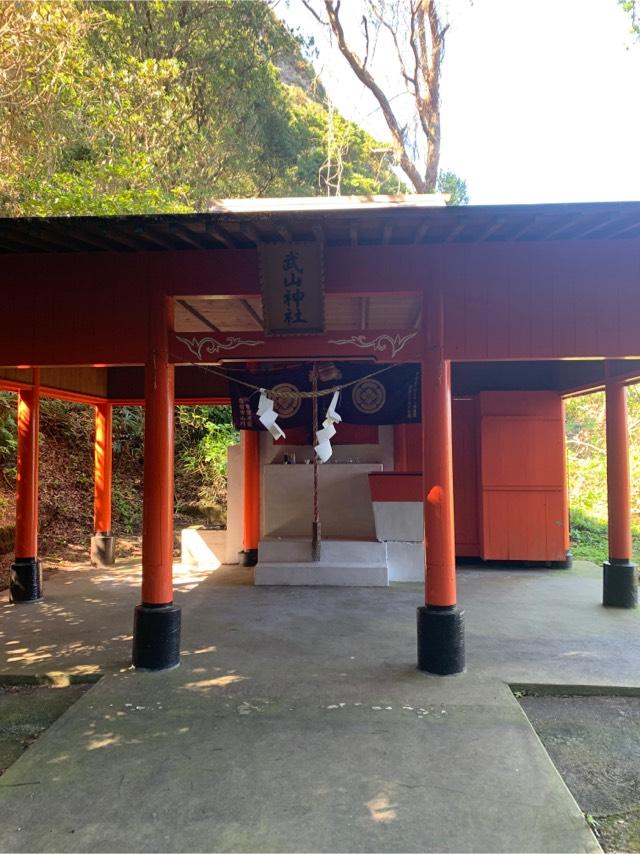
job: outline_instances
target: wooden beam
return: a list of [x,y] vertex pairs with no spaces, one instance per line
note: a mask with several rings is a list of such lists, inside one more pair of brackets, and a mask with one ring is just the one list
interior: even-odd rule
[[505,222],[503,218],[500,218],[490,224],[481,232],[475,237],[475,242],[483,242],[486,240],[502,227]]
[[232,239],[228,232],[218,225],[212,222],[207,221],[205,228],[207,234],[208,234],[215,240],[228,248],[236,248],[236,244]]
[[417,230],[414,240],[414,244],[419,244],[423,239],[432,226],[432,220],[426,218],[420,225]]
[[368,327],[369,321],[370,297],[365,296],[359,298],[360,300],[360,328],[365,331]]
[[423,295],[418,295],[416,299],[417,306],[417,310],[414,321],[413,326],[414,329],[419,329],[421,328],[423,313]]
[[[30,251],[43,252],[47,252],[51,251],[47,242],[39,240],[35,235],[32,240],[28,235],[13,235],[10,230],[5,230],[1,237],[2,243],[8,247],[8,251],[21,253]],[[60,244],[56,242],[57,250],[61,249]],[[34,246],[34,239],[37,244]]]
[[130,239],[121,237],[118,231],[109,222],[107,233],[99,232],[95,226],[83,224],[83,234],[90,243],[99,249],[109,251],[126,251],[130,249],[136,251],[146,248]]
[[239,300],[245,309],[249,314],[256,322],[259,326],[260,329],[264,329],[264,321],[252,307],[249,302],[245,299]]
[[606,236],[610,239],[616,239],[624,235],[633,230],[640,229],[640,221],[636,221],[636,222],[616,231],[611,234]]
[[34,240],[36,244],[36,251],[40,251],[45,252],[52,251],[50,247],[58,251],[64,251],[69,249],[73,249],[79,251],[86,251],[86,244],[81,243],[73,239],[69,240],[66,237],[63,243],[55,237],[55,233],[51,236],[46,235],[42,236],[39,230],[31,230],[27,233],[21,233],[17,234],[9,228],[9,231],[3,235],[3,239],[7,239],[10,243],[16,244],[20,247],[27,247],[18,251],[34,251]]
[[458,222],[458,224],[452,230],[447,237],[445,241],[447,243],[451,243],[455,241],[457,237],[461,234],[466,226],[466,223],[462,222]]
[[136,231],[140,238],[153,246],[159,247],[162,249],[166,249],[173,250],[175,247],[166,240],[156,231],[139,227]]
[[219,334],[222,331],[217,327],[205,316],[187,301],[179,298],[175,300],[185,309],[211,330]]
[[190,224],[187,223],[179,227],[179,233],[193,242],[200,248],[205,249],[212,249],[212,241],[204,229],[198,230],[191,227]]
[[205,244],[200,240],[187,228],[181,225],[174,224],[169,227],[169,233],[174,235],[187,244],[197,249],[209,248],[209,246]]
[[[5,239],[5,235],[3,234],[0,240],[0,252],[5,253],[19,253],[25,250],[19,245]],[[43,251],[49,251],[44,249]]]
[[184,332],[170,334],[170,346],[171,360],[176,364],[218,364],[224,361],[270,361],[308,359],[344,359],[373,360],[388,363],[420,361],[423,345],[419,330],[371,330],[353,329],[328,332],[321,336],[302,335],[282,336],[265,336],[263,332],[225,333]]
[[534,216],[527,221],[518,229],[510,235],[507,236],[506,239],[515,241],[522,238],[530,229],[539,224],[540,220],[538,217]]
[[157,241],[153,240],[142,227],[138,226],[133,229],[131,233],[126,233],[110,224],[110,232],[119,243],[124,243],[131,247],[134,251],[156,251],[160,245]]
[[262,237],[255,227],[251,224],[242,222],[238,223],[239,229],[239,233],[247,238],[257,246],[264,242]]
[[559,235],[561,235],[575,227],[579,224],[580,217],[576,217],[568,222],[558,226],[549,232],[544,235],[543,239],[548,240],[555,239]]

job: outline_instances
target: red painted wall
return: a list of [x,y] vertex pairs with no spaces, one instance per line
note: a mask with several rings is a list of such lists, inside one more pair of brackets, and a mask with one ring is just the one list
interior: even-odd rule
[[479,520],[479,498],[478,475],[479,458],[478,447],[478,402],[476,397],[465,399],[454,399],[452,403],[452,431],[456,554],[460,556],[476,556],[480,555]]
[[431,276],[444,284],[446,299],[446,355],[453,360],[633,356],[640,348],[637,326],[640,315],[640,242],[636,240],[534,243],[457,245],[441,246],[434,254]]
[[[478,449],[477,439],[478,421],[476,397],[452,400],[452,423],[456,554],[460,556],[476,556],[480,555],[479,532]],[[405,424],[394,427],[394,463],[396,473],[422,472],[422,447],[421,424]],[[397,478],[388,482],[387,489],[404,490],[407,494],[416,486],[407,480]],[[386,484],[382,480],[378,490],[384,490]],[[409,498],[400,499],[393,500],[413,500]]]
[[417,472],[422,471],[422,424],[400,424],[394,426],[394,469],[399,472]]
[[[556,392],[482,392],[478,398],[454,399],[452,406],[453,457],[456,555],[461,556],[480,556],[485,560],[563,561],[569,546],[568,513],[566,486],[563,407],[561,398]],[[402,425],[397,429],[396,446],[401,455],[399,472],[421,471],[421,462],[405,469],[408,446],[413,447],[415,458],[420,455],[419,432],[410,444],[405,431],[415,425]],[[405,480],[387,484],[389,489],[409,491],[414,485]],[[377,494],[382,495],[386,487],[382,479]]]
[[552,392],[484,392],[479,395],[481,472],[480,477],[482,522],[481,531],[481,556],[488,560],[564,561],[568,540],[568,511],[565,479],[563,406],[560,396]]
[[[329,247],[326,256],[326,289],[328,293],[374,293],[418,290],[440,282],[446,294],[446,356],[454,360],[640,356],[640,336],[636,335],[640,308],[640,241],[636,240],[457,244],[405,247]],[[0,365],[139,364],[143,363],[149,288],[161,288],[174,295],[213,294],[245,295],[259,293],[256,252],[252,250],[192,251],[177,252],[6,255],[2,257],[3,334],[0,338]]]

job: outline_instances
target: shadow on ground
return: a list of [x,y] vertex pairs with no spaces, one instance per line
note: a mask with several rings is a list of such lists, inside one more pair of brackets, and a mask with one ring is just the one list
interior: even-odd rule
[[43,606],[5,607],[0,639],[3,673],[37,673],[92,668],[107,674],[49,728],[4,775],[2,851],[598,851],[598,846],[581,813],[510,690],[507,683],[640,684],[640,667],[634,646],[639,616],[602,609],[600,570],[588,564],[563,572],[464,569],[459,572],[460,599],[467,612],[468,671],[445,680],[416,671],[415,614],[424,597],[421,584],[384,588],[254,588],[249,570],[229,569],[202,575],[178,568],[175,600],[183,610],[182,667],[167,674],[135,673],[128,666],[133,610],[139,596],[139,566],[131,564],[108,571],[59,572],[48,585]]

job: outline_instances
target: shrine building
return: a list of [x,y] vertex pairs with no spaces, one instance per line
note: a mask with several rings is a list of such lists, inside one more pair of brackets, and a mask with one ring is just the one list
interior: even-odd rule
[[[252,565],[256,584],[369,586],[424,579],[426,601],[417,614],[418,668],[447,676],[465,668],[464,619],[456,594],[456,560],[534,566],[558,573],[571,564],[563,399],[600,389],[606,392],[609,559],[603,566],[602,605],[609,607],[637,607],[637,572],[632,555],[626,386],[640,380],[640,202],[613,203],[446,207],[442,196],[411,196],[221,200],[207,213],[109,217],[0,219],[0,252],[5,309],[0,348],[0,389],[18,392],[18,445],[15,554],[9,595],[18,608],[45,598],[38,544],[38,454],[39,398],[46,396],[93,405],[96,413],[93,561],[109,564],[118,557],[111,521],[112,407],[137,404],[145,407],[143,545],[140,603],[134,613],[133,665],[160,671],[180,663],[180,610],[173,604],[174,404],[230,404],[242,440],[229,451],[229,499],[227,533],[210,532],[223,561]],[[182,550],[204,546],[209,532],[188,532]]]

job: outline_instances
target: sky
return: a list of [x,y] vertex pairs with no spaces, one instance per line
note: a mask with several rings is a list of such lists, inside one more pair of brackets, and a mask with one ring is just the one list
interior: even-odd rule
[[[640,43],[630,35],[630,21],[615,0],[452,0],[442,79],[442,129],[441,168],[454,171],[466,180],[471,204],[640,200]],[[390,137],[374,101],[362,88],[340,54],[332,48],[300,0],[281,0],[275,11],[293,28],[315,35],[320,56],[313,62],[336,108],[382,140]],[[345,23],[357,26],[363,7],[362,0],[343,0]],[[391,53],[379,50],[377,70],[382,75],[395,66]]]

